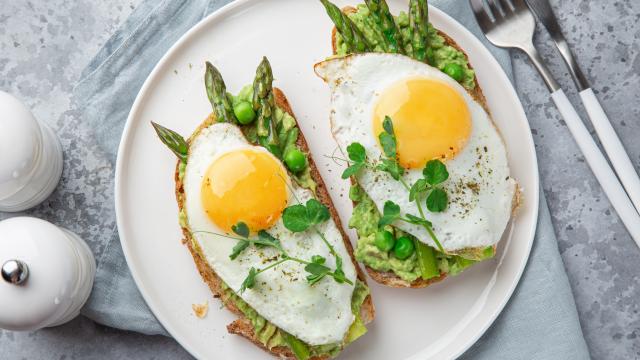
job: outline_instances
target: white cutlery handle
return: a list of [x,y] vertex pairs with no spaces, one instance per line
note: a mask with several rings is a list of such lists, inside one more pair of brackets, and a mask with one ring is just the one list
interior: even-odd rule
[[602,144],[618,176],[631,200],[638,211],[640,211],[640,179],[629,157],[601,105],[591,88],[579,92],[589,117]]
[[590,167],[603,189],[634,241],[640,246],[640,216],[632,204],[619,181],[604,156],[601,152],[574,108],[567,98],[562,89],[559,89],[551,94],[552,98],[565,121],[576,142],[584,155]]

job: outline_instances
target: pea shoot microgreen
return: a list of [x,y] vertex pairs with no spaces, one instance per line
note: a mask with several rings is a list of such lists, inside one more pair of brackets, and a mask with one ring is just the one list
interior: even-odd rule
[[[317,225],[325,222],[330,219],[330,214],[328,208],[315,199],[309,199],[305,205],[298,204],[287,207],[283,212],[282,216],[284,226],[289,230],[295,233],[305,231],[310,229],[320,237],[336,260],[336,268],[332,276],[336,282],[340,283],[351,282],[346,278],[342,267],[343,263],[341,256],[337,254],[334,247],[328,241],[322,232],[318,230]],[[317,280],[313,282],[307,277],[312,284],[318,281],[326,275],[331,275],[330,272],[323,273],[318,270],[318,266],[305,267],[305,270],[313,275],[318,276]]]
[[409,214],[402,216],[400,206],[392,201],[385,202],[378,226],[383,227],[392,223],[397,220],[421,226],[426,230],[440,251],[445,251],[433,231],[431,222],[426,219],[423,208],[423,202],[429,211],[435,213],[445,211],[448,205],[448,194],[441,185],[448,179],[449,175],[445,164],[436,158],[427,162],[422,172],[423,177],[417,180],[410,187],[403,177],[405,170],[398,161],[397,146],[397,139],[395,135],[392,119],[386,116],[382,123],[384,131],[377,136],[385,156],[374,164],[368,162],[364,146],[356,142],[350,144],[347,148],[347,152],[349,160],[331,157],[335,160],[342,160],[348,164],[341,177],[345,179],[356,175],[364,168],[388,173],[394,180],[399,181],[409,193],[409,201],[415,202],[420,216]]
[[378,137],[386,159],[381,159],[380,163],[376,167],[376,169],[388,173],[393,179],[401,182],[406,186],[402,177],[404,173],[404,168],[399,163],[397,159],[397,142],[392,122],[390,117],[386,116],[383,122],[383,127],[384,131],[380,133]]
[[378,226],[380,228],[390,224],[400,218],[400,206],[392,201],[386,201],[383,208],[383,216],[379,219]]
[[235,260],[242,252],[250,246],[265,246],[274,248],[279,252],[278,260],[263,268],[251,267],[239,290],[239,294],[254,287],[258,275],[288,261],[293,261],[305,265],[304,269],[307,273],[306,280],[310,285],[314,285],[327,276],[332,277],[336,282],[354,284],[346,277],[342,267],[343,263],[342,259],[336,252],[334,248],[315,226],[330,219],[329,209],[316,199],[310,199],[304,204],[298,204],[286,207],[282,215],[284,227],[294,233],[301,232],[311,229],[321,238],[328,247],[331,253],[336,259],[336,268],[333,272],[326,264],[326,258],[319,255],[313,255],[309,261],[290,256],[283,247],[279,240],[264,230],[258,231],[257,236],[251,237],[249,227],[242,221],[231,227],[236,236],[220,235],[238,240],[229,256],[231,260]]
[[329,210],[316,199],[311,199],[307,201],[306,205],[300,204],[293,205],[285,208],[282,215],[284,226],[289,230],[295,233],[305,231],[311,227],[324,222],[330,218]]
[[432,212],[443,212],[446,208],[448,204],[448,195],[443,189],[439,188],[433,188],[429,194],[426,200],[427,209]]
[[352,165],[350,165],[343,173],[341,178],[346,179],[357,174],[358,172],[366,166],[366,154],[364,146],[357,142],[350,144],[347,148],[348,158],[352,161]]

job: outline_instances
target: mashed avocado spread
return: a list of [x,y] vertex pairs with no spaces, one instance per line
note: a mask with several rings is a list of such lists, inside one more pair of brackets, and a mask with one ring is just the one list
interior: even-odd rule
[[[299,134],[299,130],[294,118],[280,107],[276,107],[274,118],[276,125],[276,129],[278,133],[278,139],[281,144],[285,144],[284,149],[281,153],[286,154],[290,149],[295,148],[299,149],[296,144]],[[298,173],[292,174],[294,179],[299,186],[309,189],[315,193],[316,189],[316,184],[311,175],[309,166],[306,166],[305,169]],[[253,85],[246,85],[235,97],[231,94],[227,94],[234,106],[239,102],[252,102],[253,96]],[[258,145],[258,139],[256,126],[256,122],[250,123],[252,124],[240,126],[241,129],[248,141],[255,145]],[[308,164],[309,154],[305,154]]]
[[327,354],[331,356],[335,356],[341,351],[344,346],[353,341],[365,333],[366,329],[360,319],[360,308],[365,298],[369,292],[368,288],[361,282],[357,280],[352,299],[352,310],[356,318],[348,332],[342,344],[329,344],[317,346],[310,346],[280,329],[262,317],[225,284],[223,282],[222,289],[221,300],[225,303],[230,302],[236,306],[251,322],[257,339],[266,347],[270,349],[277,346],[287,346],[292,349],[299,360],[310,358],[308,357]]
[[[314,356],[327,355],[334,357],[347,345],[366,333],[367,329],[362,321],[360,314],[361,307],[365,299],[370,293],[369,289],[363,282],[356,280],[351,302],[351,310],[355,317],[354,321],[348,331],[342,343],[329,344],[312,346],[305,343],[275,326],[260,315],[225,283],[221,280],[221,288],[220,299],[224,304],[231,303],[251,322],[258,341],[267,348],[271,349],[278,346],[282,346],[289,347],[295,355],[298,360],[306,360]],[[194,250],[199,256],[203,257],[199,244],[192,238],[192,246]],[[182,210],[179,215],[181,226],[186,225],[186,216]]]
[[[433,66],[443,70],[447,64],[456,64],[461,66],[463,70],[463,77],[460,82],[465,88],[470,90],[475,87],[475,72],[470,68],[464,53],[451,46],[445,44],[445,38],[438,34],[437,30],[430,24],[428,24],[429,29],[428,42],[428,47],[433,50]],[[356,6],[357,12],[348,14],[349,17],[364,35],[368,41],[374,48],[374,52],[384,52],[380,44],[381,40],[379,32],[376,32],[377,26],[371,16],[369,10],[365,4],[360,4]],[[411,54],[411,47],[409,21],[409,17],[406,12],[402,12],[395,18],[396,24],[399,28],[409,55]],[[348,54],[347,49],[339,33],[336,36],[336,47],[337,55],[343,56]]]
[[[350,198],[355,204],[352,216],[349,222],[349,227],[355,229],[358,235],[358,239],[355,251],[355,256],[357,260],[378,271],[391,271],[406,282],[413,282],[422,276],[417,250],[407,258],[403,260],[396,258],[392,252],[381,251],[375,244],[375,235],[380,214],[374,203],[365,192],[357,185],[353,185],[350,190]],[[493,257],[494,253],[493,247],[488,247],[483,249],[463,252],[457,255],[444,254],[434,249],[438,269],[440,274],[455,275],[477,262]],[[395,231],[396,237],[407,235],[399,230],[389,226],[384,230]]]

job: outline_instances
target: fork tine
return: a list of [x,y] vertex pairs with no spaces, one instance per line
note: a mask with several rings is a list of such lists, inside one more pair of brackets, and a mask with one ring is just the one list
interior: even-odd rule
[[495,20],[495,22],[501,21],[503,17],[502,14],[500,7],[497,2],[497,0],[487,0],[488,5],[490,10],[493,15],[493,17]]
[[527,5],[524,0],[511,0],[511,2],[516,11],[523,10],[529,10],[528,6]]
[[490,16],[487,12],[485,8],[482,0],[469,0],[472,10],[481,29],[486,34],[490,29],[494,27],[493,21]]
[[493,0],[496,1],[502,10],[506,17],[507,13],[508,14],[512,12],[512,7],[508,0]]

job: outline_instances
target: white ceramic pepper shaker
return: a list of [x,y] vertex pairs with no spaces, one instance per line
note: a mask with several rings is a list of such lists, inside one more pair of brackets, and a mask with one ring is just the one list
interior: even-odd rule
[[0,328],[17,331],[29,331],[63,324],[76,317],[88,298],[92,288],[96,267],[94,258],[86,243],[73,233],[43,220],[31,217],[15,217],[0,222],[0,265],[1,269],[0,288]]
[[56,134],[45,124],[37,121],[27,107],[21,102],[10,94],[0,91],[0,211],[13,212],[22,211],[35,206],[42,202],[53,192],[59,181],[62,172],[63,162],[62,148]]

